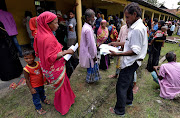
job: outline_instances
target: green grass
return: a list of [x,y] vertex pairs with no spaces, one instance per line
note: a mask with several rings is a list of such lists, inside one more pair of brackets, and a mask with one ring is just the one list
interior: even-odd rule
[[172,37],[179,37],[179,35],[175,34],[173,34]]
[[[73,118],[79,118],[83,117],[88,118],[118,118],[119,116],[111,114],[109,111],[109,107],[113,107],[116,102],[116,97],[115,88],[117,79],[108,79],[108,75],[115,73],[115,69],[116,59],[113,59],[114,62],[107,71],[100,71],[102,78],[98,83],[94,84],[86,84],[85,80],[86,74],[86,69],[78,67],[73,74],[70,80],[71,85],[74,92],[76,96],[75,103],[70,109],[68,113],[64,117],[56,111],[53,105],[54,92],[51,86],[45,86],[46,94],[51,101],[52,105],[46,105],[42,104],[43,108],[47,110],[47,114],[41,116],[36,113],[35,108],[32,101],[32,97],[27,87],[28,86],[23,86],[11,91],[5,96],[0,99],[0,118],[42,118],[58,118],[62,117]],[[149,72],[145,70],[147,62],[148,56],[146,56],[145,60],[142,65],[138,70],[138,77],[137,84],[139,88],[138,93],[134,95],[134,99],[133,106],[126,108],[126,114],[125,118],[180,118],[180,111],[179,113],[180,107],[180,101],[176,100],[166,100],[159,97],[159,86],[153,81],[151,76]],[[171,44],[165,43],[165,45],[162,49],[161,56],[163,56],[170,51],[174,51],[177,55],[177,60],[180,61],[180,52],[178,44]],[[162,104],[158,104],[156,100],[161,100]]]

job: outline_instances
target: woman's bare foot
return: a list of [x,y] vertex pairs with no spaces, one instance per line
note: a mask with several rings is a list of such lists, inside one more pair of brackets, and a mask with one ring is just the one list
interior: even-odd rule
[[110,75],[107,77],[112,78],[117,78],[118,75]]

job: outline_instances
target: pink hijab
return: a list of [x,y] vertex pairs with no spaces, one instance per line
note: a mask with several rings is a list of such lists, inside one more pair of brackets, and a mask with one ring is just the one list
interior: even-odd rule
[[53,33],[50,28],[49,29],[48,23],[52,22],[57,16],[54,14],[50,12],[46,11],[47,12],[44,12],[37,17],[37,34],[34,41],[34,49],[36,53],[36,56],[40,58],[40,61],[42,68],[49,70],[51,65],[56,61],[57,55],[58,53],[62,51],[62,45],[59,43],[58,42],[56,38],[53,34]]

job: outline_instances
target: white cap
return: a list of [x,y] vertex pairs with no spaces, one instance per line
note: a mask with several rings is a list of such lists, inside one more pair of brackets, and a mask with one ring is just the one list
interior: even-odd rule
[[60,10],[57,10],[57,15],[63,16],[62,15],[62,14]]

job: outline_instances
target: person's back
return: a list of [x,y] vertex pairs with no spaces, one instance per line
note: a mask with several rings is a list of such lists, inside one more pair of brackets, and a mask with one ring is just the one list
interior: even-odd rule
[[168,63],[162,64],[160,67],[159,73],[158,70],[159,66],[154,66],[154,68],[156,72],[156,74],[154,74],[152,73],[154,79],[160,86],[160,97],[167,99],[173,99],[179,97],[180,97],[180,63],[177,63],[176,60],[176,54],[172,52],[168,52],[166,55],[166,60],[167,58]]
[[167,82],[165,83],[169,84],[174,87],[180,87],[180,63],[176,62],[167,62],[169,63],[162,64],[160,68],[160,75],[164,78],[160,81]]

